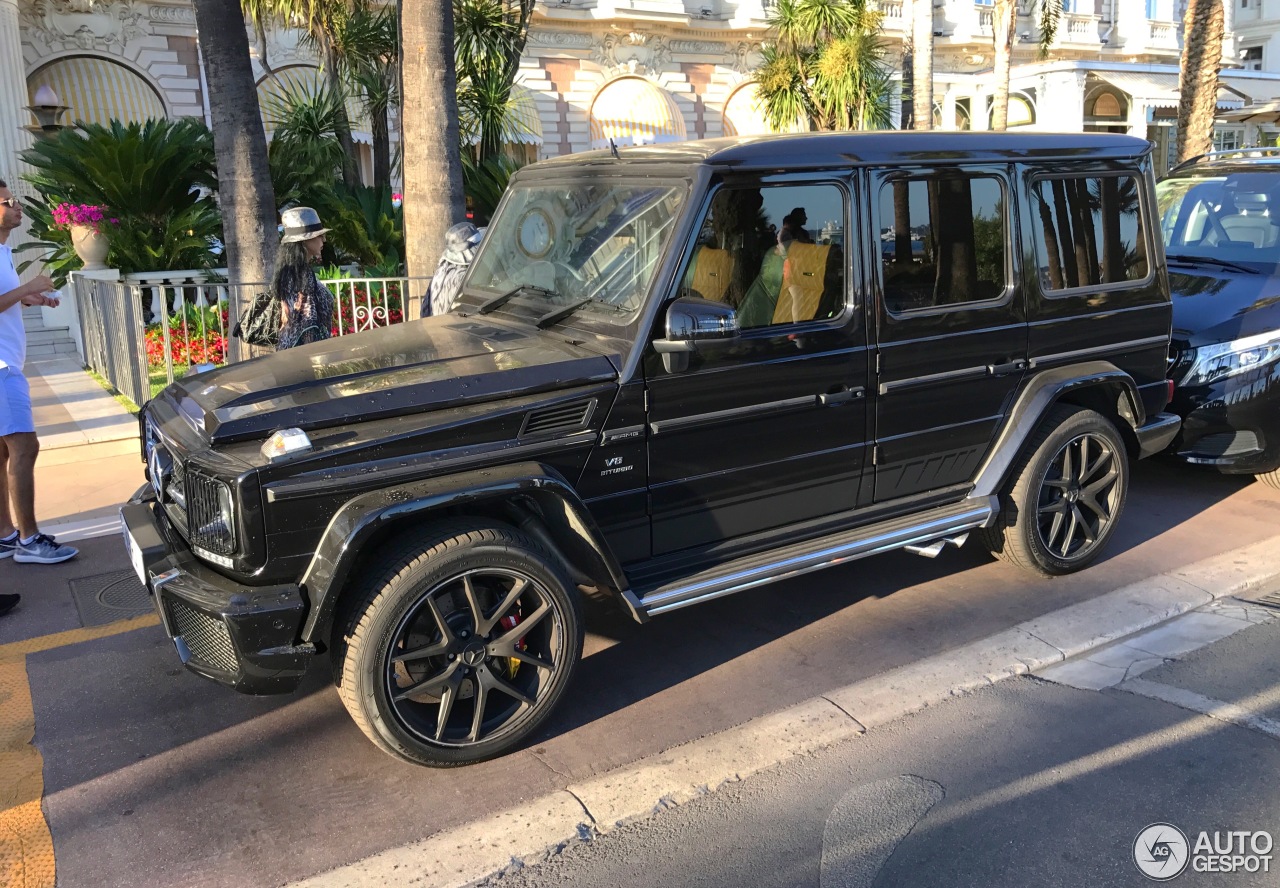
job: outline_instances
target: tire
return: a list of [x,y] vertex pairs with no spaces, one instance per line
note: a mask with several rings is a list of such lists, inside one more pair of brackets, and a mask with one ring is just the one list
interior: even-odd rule
[[541,724],[555,708],[567,688],[582,651],[583,623],[578,595],[560,562],[533,539],[509,526],[465,523],[440,526],[392,544],[370,563],[364,582],[352,590],[335,625],[333,665],[340,698],[361,730],[383,751],[413,764],[449,768],[481,761],[509,752]]
[[1269,472],[1260,474],[1254,476],[1258,481],[1274,489],[1280,489],[1280,469]]
[[994,525],[979,532],[981,540],[996,557],[1042,576],[1060,576],[1083,569],[1100,555],[1113,533],[1125,505],[1129,476],[1128,454],[1116,426],[1094,410],[1060,404],[1051,410],[1024,446],[1003,496]]

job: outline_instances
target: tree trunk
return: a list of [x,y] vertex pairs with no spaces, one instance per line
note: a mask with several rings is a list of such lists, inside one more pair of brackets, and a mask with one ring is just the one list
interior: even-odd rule
[[347,110],[346,98],[347,90],[342,80],[338,55],[334,48],[328,41],[324,41],[323,50],[324,69],[327,85],[332,94],[340,99],[335,117],[335,134],[343,153],[342,172],[344,185],[350,190],[354,190],[361,182],[355,151],[355,144],[352,136],[351,123]]
[[[901,69],[900,129],[909,130],[914,128],[914,109],[913,105],[914,77],[914,60],[913,35],[908,24],[904,34]],[[912,8],[910,4],[904,4],[904,8],[908,10]]]
[[994,50],[994,91],[992,101],[990,129],[1003,132],[1007,126],[1011,57],[1017,26],[1017,10],[1015,0],[996,0],[992,10],[993,14]]
[[1188,0],[1184,21],[1184,45],[1179,82],[1180,95],[1177,122],[1177,158],[1179,162],[1204,154],[1211,150],[1219,71],[1221,66],[1224,31],[1224,12],[1222,0]]
[[913,84],[912,92],[914,129],[929,130],[933,128],[933,0],[909,0],[912,4]]
[[389,133],[388,110],[385,106],[380,108],[370,108],[374,178],[374,186],[390,190],[391,184],[391,158]]
[[465,216],[460,153],[454,51],[453,4],[402,0],[399,7],[402,47],[402,149],[405,190],[403,203],[408,275],[422,278],[431,274],[443,249],[445,231]]
[[219,185],[218,196],[224,227],[223,237],[230,281],[234,284],[259,284],[269,282],[278,242],[275,198],[268,165],[266,140],[250,58],[248,36],[239,0],[195,0],[198,40],[206,72]]

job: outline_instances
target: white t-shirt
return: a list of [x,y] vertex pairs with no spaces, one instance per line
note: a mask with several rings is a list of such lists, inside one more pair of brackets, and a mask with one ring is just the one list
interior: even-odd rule
[[[24,366],[26,350],[26,334],[22,319],[22,303],[19,301],[0,313],[0,367],[9,367],[21,373]],[[6,244],[0,244],[0,294],[8,293],[20,286],[20,280],[14,266],[11,248]]]

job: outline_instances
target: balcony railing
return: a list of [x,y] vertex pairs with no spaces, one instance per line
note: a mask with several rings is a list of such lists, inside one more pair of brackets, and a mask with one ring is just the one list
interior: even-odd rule
[[[171,272],[160,274],[132,276],[121,282],[90,280],[75,274],[73,284],[84,337],[86,363],[120,392],[140,405],[167,385],[200,367],[238,362],[265,353],[267,349],[249,346],[229,334],[255,297],[267,288],[262,284],[234,284],[203,280],[204,272]],[[341,336],[420,318],[420,302],[430,278],[341,278],[322,281],[335,296],[334,335]]]

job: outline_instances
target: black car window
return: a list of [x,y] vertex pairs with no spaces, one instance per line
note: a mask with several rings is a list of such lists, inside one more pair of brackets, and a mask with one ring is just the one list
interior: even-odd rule
[[846,204],[844,192],[834,184],[722,187],[715,192],[689,260],[681,276],[679,295],[726,303],[736,309],[740,327],[745,329],[834,318],[845,306],[844,255]]
[[890,312],[899,314],[1002,299],[1008,287],[1007,228],[1007,199],[1000,179],[987,176],[965,176],[950,173],[920,178],[900,178],[885,183],[880,190],[881,247],[884,303]]
[[1043,291],[1053,296],[1065,291],[1123,284],[1144,280],[1149,276],[1148,249],[1139,196],[1142,192],[1138,178],[1126,175],[1091,175],[1039,179],[1032,186],[1032,224],[1038,233],[1036,238],[1038,275]]

